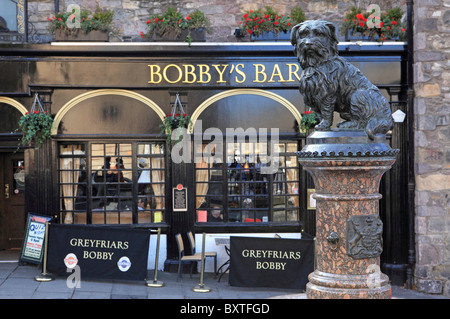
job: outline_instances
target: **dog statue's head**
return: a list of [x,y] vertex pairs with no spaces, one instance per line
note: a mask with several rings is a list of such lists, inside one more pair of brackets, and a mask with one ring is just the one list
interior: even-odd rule
[[333,23],[322,20],[308,20],[293,27],[291,34],[291,42],[294,47],[294,51],[302,68],[312,67],[316,66],[338,54],[338,50],[337,46],[338,42],[336,32],[336,27]]

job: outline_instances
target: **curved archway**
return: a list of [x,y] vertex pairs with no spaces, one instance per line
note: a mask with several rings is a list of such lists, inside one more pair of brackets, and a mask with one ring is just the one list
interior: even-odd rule
[[79,95],[72,99],[63,106],[58,112],[55,117],[54,122],[52,128],[52,135],[56,135],[61,121],[68,111],[81,102],[94,97],[105,95],[116,95],[128,97],[139,101],[146,105],[156,112],[162,121],[164,120],[165,114],[161,108],[154,102],[150,99],[138,93],[132,91],[117,89],[103,89],[99,90],[96,90]]
[[1,97],[0,95],[0,103],[3,103],[8,104],[14,107],[23,115],[24,115],[28,112],[27,108],[20,103],[11,98],[5,97]]
[[232,89],[234,90],[225,91],[217,94],[209,98],[202,103],[193,113],[191,118],[192,124],[190,127],[189,132],[192,133],[195,123],[203,111],[211,105],[216,102],[227,97],[238,95],[243,95],[245,94],[262,96],[273,100],[279,103],[285,107],[291,112],[298,123],[300,123],[301,119],[301,114],[293,104],[286,99],[277,94],[272,92],[259,89]]

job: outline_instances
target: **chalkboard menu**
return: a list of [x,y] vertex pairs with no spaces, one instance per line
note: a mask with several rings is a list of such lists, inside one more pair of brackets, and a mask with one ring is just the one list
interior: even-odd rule
[[41,216],[35,215],[29,213],[28,215],[22,251],[20,259],[23,261],[40,264],[42,260],[44,249],[44,242],[47,222],[51,221],[51,217]]
[[173,188],[173,211],[187,211],[187,188],[183,187],[180,183],[177,187]]

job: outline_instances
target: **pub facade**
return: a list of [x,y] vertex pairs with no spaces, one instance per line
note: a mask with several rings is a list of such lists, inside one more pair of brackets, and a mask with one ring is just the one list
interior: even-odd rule
[[[47,44],[0,44],[0,111],[0,155],[2,184],[0,249],[21,248],[26,215],[30,212],[53,217],[55,223],[92,225],[98,227],[161,228],[163,235],[160,267],[170,272],[178,257],[175,234],[207,233],[207,249],[219,251],[219,260],[226,258],[223,248],[214,239],[235,234],[300,238],[303,233],[315,236],[314,185],[310,177],[298,164],[296,152],[302,149],[310,132],[300,132],[298,125],[306,109],[297,87],[301,70],[289,42],[237,43],[73,43],[54,42]],[[399,120],[387,136],[391,147],[400,149],[400,154],[392,170],[384,174],[381,185],[380,213],[384,224],[384,251],[382,255],[382,271],[388,274],[394,284],[404,284],[408,267],[408,232],[403,221],[407,219],[407,123]],[[357,66],[383,93],[390,103],[393,114],[397,109],[407,114],[407,52],[405,43],[360,44],[340,42],[339,53]],[[54,120],[50,139],[38,148],[18,145],[21,135],[17,130],[20,117],[30,111],[36,96]],[[189,116],[192,124],[186,128],[182,142],[169,141],[161,126],[174,112],[176,116]],[[181,104],[184,114],[177,113]],[[155,251],[151,245],[150,258]]]

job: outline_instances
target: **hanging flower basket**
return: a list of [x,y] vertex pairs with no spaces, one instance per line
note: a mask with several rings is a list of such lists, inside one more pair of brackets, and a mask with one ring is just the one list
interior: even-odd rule
[[[169,144],[172,143],[172,133],[179,128],[183,128],[188,129],[191,124],[191,117],[185,113],[179,98],[179,95],[177,94],[173,109],[171,114],[167,114],[163,122],[160,126],[161,134],[167,134],[167,141]],[[182,130],[175,132],[174,140],[173,140],[175,144],[182,140]]]
[[[19,145],[25,146],[32,145],[37,149],[51,136],[51,131],[54,119],[52,117],[48,112],[43,109],[41,104],[38,98],[37,92],[35,98],[31,111],[22,116],[19,120],[19,129],[23,134],[21,139]],[[39,108],[40,109],[36,110],[36,100],[39,104]]]

